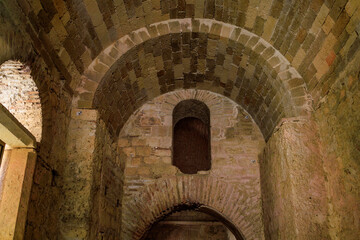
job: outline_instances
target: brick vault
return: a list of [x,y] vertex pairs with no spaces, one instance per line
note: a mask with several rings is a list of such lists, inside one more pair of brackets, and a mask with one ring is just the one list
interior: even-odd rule
[[[0,4],[0,140],[2,158],[0,172],[0,239],[311,239],[357,239],[360,234],[360,106],[359,73],[360,51],[360,0],[64,0],[2,0]],[[185,100],[194,104],[181,106]]]

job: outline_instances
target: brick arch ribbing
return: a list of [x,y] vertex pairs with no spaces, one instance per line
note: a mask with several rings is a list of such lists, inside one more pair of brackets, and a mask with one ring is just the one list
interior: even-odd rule
[[[78,96],[73,99],[74,106],[82,108],[91,107],[102,109],[100,100],[94,97],[96,91],[110,98],[110,102],[105,103],[107,109],[112,105],[119,105],[120,99],[115,99],[116,94],[120,96],[119,92],[106,91],[114,88],[110,85],[101,90],[98,89],[111,78],[121,78],[121,76],[111,76],[118,67],[118,63],[130,58],[139,48],[146,49],[146,44],[152,41],[158,41],[172,34],[184,34],[189,33],[204,34],[208,37],[214,36],[220,41],[225,40],[242,46],[245,50],[248,60],[243,61],[244,73],[248,78],[257,79],[254,86],[248,86],[232,92],[226,89],[228,85],[233,86],[235,82],[225,83],[223,86],[210,90],[229,96],[247,109],[260,126],[265,137],[269,137],[277,123],[282,117],[290,117],[302,115],[306,115],[310,107],[310,103],[305,84],[301,76],[280,53],[268,43],[254,34],[244,29],[228,24],[214,20],[205,19],[174,19],[169,21],[159,22],[137,30],[123,37],[104,50],[91,64],[82,77],[82,82],[76,91]],[[126,103],[128,108],[135,109],[148,99],[173,89],[161,89],[159,82],[146,87],[146,79],[141,78],[140,91],[146,91],[146,97],[140,95],[141,100],[133,104]],[[103,111],[120,114],[123,118],[109,128],[116,136],[131,113],[126,113],[117,107]],[[272,93],[262,97],[266,104],[264,105],[259,98],[260,93],[256,91],[255,87],[260,88],[265,85]],[[250,99],[245,99],[244,94],[247,88],[251,89]],[[115,115],[105,117],[106,121],[117,118]],[[239,63],[231,63],[235,66],[239,66]],[[273,105],[268,108],[273,99]],[[203,87],[204,90],[210,87]],[[94,100],[98,104],[93,104]],[[257,108],[252,107],[257,104]],[[130,95],[125,93],[124,96]],[[272,81],[268,81],[271,77]]]
[[147,230],[158,220],[176,210],[177,206],[197,204],[207,206],[212,208],[221,214],[228,220],[237,227],[246,240],[255,239],[263,239],[262,214],[259,207],[261,200],[254,196],[249,196],[245,190],[241,190],[231,184],[222,181],[221,179],[207,176],[176,176],[158,180],[154,183],[145,186],[133,197],[133,201],[123,202],[122,239],[140,239]]
[[350,0],[342,1],[286,0],[268,0],[252,1],[246,0],[220,1],[182,1],[160,0],[126,1],[122,0],[112,1],[93,1],[77,0],[76,4],[72,1],[62,1],[48,0],[46,4],[40,4],[36,1],[13,0],[15,1],[4,1],[7,12],[13,12],[17,7],[22,14],[11,13],[19,17],[19,23],[28,29],[35,29],[30,33],[37,45],[44,44],[49,52],[48,58],[54,59],[62,72],[71,82],[70,86],[75,88],[79,82],[81,76],[85,70],[102,50],[113,42],[135,30],[154,23],[170,19],[194,18],[213,19],[245,28],[269,42],[287,58],[304,78],[313,97],[324,96],[330,88],[333,82],[331,74],[343,69],[341,62],[346,61],[347,56],[352,57],[354,52],[358,47],[358,43],[354,39],[356,35],[356,27],[360,20],[356,11],[358,1]]

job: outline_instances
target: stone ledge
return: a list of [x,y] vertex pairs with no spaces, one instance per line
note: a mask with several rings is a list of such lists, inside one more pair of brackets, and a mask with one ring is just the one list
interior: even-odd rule
[[36,148],[36,140],[34,136],[11,114],[1,103],[0,105],[0,139],[8,145],[14,148],[17,147],[25,147]]

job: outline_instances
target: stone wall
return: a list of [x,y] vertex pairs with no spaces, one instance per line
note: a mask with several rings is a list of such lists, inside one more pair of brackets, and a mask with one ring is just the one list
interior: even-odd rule
[[[246,229],[240,229],[250,238],[263,238],[260,195],[260,182],[258,156],[264,145],[264,141],[260,131],[249,115],[236,104],[223,96],[206,91],[196,90],[181,90],[162,95],[147,103],[139,109],[131,116],[120,134],[118,142],[120,159],[126,162],[124,184],[123,213],[123,239],[132,239],[138,237],[153,223],[148,219],[156,209],[166,212],[171,210],[177,204],[185,202],[196,202],[213,205],[218,207],[220,202],[232,207],[242,205],[237,214],[241,215],[235,224],[239,227],[243,222],[248,226],[251,222],[253,233]],[[211,140],[212,161],[210,171],[201,171],[197,174],[191,175],[182,174],[180,170],[173,166],[171,153],[172,143],[172,111],[179,101],[192,98],[205,102],[210,110]],[[189,184],[194,188],[177,191],[184,191],[184,196],[180,193],[173,196],[166,200],[159,198],[162,194],[168,195],[179,186],[171,185],[174,181],[185,185]],[[218,191],[226,191],[220,188],[212,189],[216,181],[217,188],[220,183],[230,186],[234,189],[223,193],[225,202],[217,198]],[[144,206],[138,206],[142,199],[148,193],[147,187],[153,196],[148,200],[153,209],[149,205],[149,210]],[[165,184],[163,189],[155,187]],[[225,198],[230,197],[233,191],[235,195],[229,199]],[[195,197],[202,193],[203,197]],[[236,193],[242,200],[238,200]],[[169,201],[166,205],[163,201]],[[144,221],[144,225],[138,223]],[[225,209],[218,209],[220,212]]]
[[91,197],[92,201],[90,227],[90,239],[119,239],[121,232],[122,196],[123,198],[123,182],[125,162],[120,160],[120,157],[117,153],[117,142],[109,133],[105,123],[100,119],[98,119],[97,124],[95,143],[95,147],[93,159],[93,180]]
[[75,238],[84,239],[88,239],[90,230],[89,226],[92,202],[91,192],[93,183],[93,155],[95,147],[95,135],[97,119],[97,114],[96,110],[86,110],[72,109],[69,127],[67,131],[65,148],[67,153],[63,161],[64,165],[63,172],[61,172],[62,195],[60,199],[61,205],[61,210],[59,213],[59,220],[58,229],[60,230],[59,237],[63,239]]
[[[16,18],[20,16],[17,14],[21,12],[21,10],[8,7],[4,0],[0,4],[0,60],[0,65],[6,61],[11,60],[19,60],[23,62],[29,60],[29,55],[31,55],[33,48],[32,49],[31,39],[25,35],[21,28],[24,27],[24,22]],[[10,5],[15,6],[13,0]]]
[[51,239],[58,234],[59,230],[60,211],[61,211],[62,181],[66,155],[66,138],[70,117],[70,101],[71,97],[69,93],[65,91],[60,80],[61,77],[55,69],[48,69],[42,59],[36,57],[30,65],[33,78],[39,88],[42,111],[43,124],[41,141],[37,149],[38,157],[35,169],[32,189],[31,192],[25,237],[25,239]]
[[328,222],[331,239],[357,239],[360,234],[360,149],[360,139],[359,135],[360,123],[360,96],[359,71],[360,53],[358,53],[344,59],[343,67],[336,75],[332,76],[335,83],[332,88],[328,93],[321,101],[315,113],[323,146],[324,160],[324,169],[326,176],[326,184],[328,203]]
[[262,198],[264,213],[265,236],[269,239],[329,239],[326,217],[327,217],[327,202],[325,184],[325,176],[323,168],[323,163],[318,132],[315,123],[309,119],[295,118],[291,119],[284,119],[267,143],[264,153],[260,163],[261,175],[261,182]]
[[28,66],[17,61],[6,61],[0,67],[0,98],[1,104],[7,108],[17,119],[25,127],[33,134],[39,143],[41,139],[42,125],[42,115],[39,91],[35,83],[32,78],[30,66]]
[[[239,41],[246,41],[247,53],[241,60],[236,55],[233,63],[241,66],[250,73],[258,73],[257,65],[253,65],[259,50],[264,52],[264,42],[270,43],[267,49],[274,52],[266,57],[273,59],[267,73],[244,82],[244,92],[240,92],[243,102],[258,115],[259,121],[269,135],[282,117],[281,112],[275,112],[279,99],[280,87],[265,86],[262,81],[269,76],[276,78],[286,77],[290,72],[277,76],[283,69],[280,60],[300,73],[305,81],[287,81],[290,88],[292,82],[295,96],[294,103],[300,105],[309,100],[302,90],[305,85],[318,105],[315,115],[320,131],[321,146],[313,145],[323,151],[323,168],[315,165],[324,171],[327,194],[327,220],[331,238],[356,239],[359,234],[359,147],[358,133],[359,129],[358,59],[351,63],[347,61],[354,57],[359,47],[358,29],[360,9],[358,0],[338,1],[329,0],[249,1],[189,1],[150,0],[144,1],[107,1],[107,5],[100,1],[9,1],[0,1],[0,64],[9,59],[19,59],[30,64],[33,77],[39,89],[43,112],[43,130],[28,216],[26,239],[51,239],[60,234],[59,223],[68,219],[59,219],[63,206],[60,200],[64,190],[65,159],[72,150],[66,141],[70,119],[70,104],[72,100],[85,107],[92,106],[93,96],[104,74],[109,73],[110,79],[119,79],[108,70],[113,66],[116,70],[119,58],[124,55],[123,49],[135,49],[133,55],[146,57],[143,43],[162,37],[168,47],[164,56],[169,57],[167,50],[178,48],[177,44],[171,44],[167,36],[181,34],[170,32],[170,24],[185,26],[190,21],[193,34],[210,35],[207,40],[214,40],[212,33],[216,32],[221,50],[215,68],[220,77],[231,65],[229,44],[222,44],[222,37],[241,32],[250,38],[242,39],[235,35]],[[193,184],[200,187],[217,182],[219,187],[232,186],[225,189],[224,196],[241,197],[231,191],[243,194],[243,186],[256,182],[252,176],[238,175],[234,183],[229,184],[230,178],[222,176],[220,170],[229,171],[229,175],[244,171],[238,168],[227,168],[223,162],[250,169],[257,164],[247,166],[239,165],[240,159],[227,159],[223,156],[241,151],[228,146],[230,142],[245,144],[256,140],[237,140],[236,124],[225,131],[214,130],[214,136],[222,135],[214,149],[215,169],[200,175],[204,178],[181,176],[179,181],[178,172],[171,164],[168,142],[156,142],[151,135],[153,131],[167,139],[169,131],[158,126],[143,126],[145,140],[135,134],[118,143],[123,150],[116,154],[117,142],[109,137],[106,129],[113,124],[112,131],[118,134],[126,120],[145,101],[162,92],[147,81],[150,74],[155,81],[165,81],[162,74],[168,72],[181,86],[194,87],[183,83],[186,77],[176,77],[193,68],[195,73],[204,71],[206,64],[199,56],[203,50],[196,47],[196,57],[188,58],[181,65],[177,50],[168,62],[156,58],[156,53],[148,66],[141,64],[145,75],[138,77],[139,69],[128,64],[130,71],[126,72],[132,82],[134,76],[139,79],[139,86],[133,84],[130,91],[124,92],[113,87],[120,85],[116,82],[108,86],[115,92],[101,91],[106,99],[114,98],[111,102],[104,101],[102,107],[120,105],[117,109],[109,108],[102,120],[96,143],[93,192],[95,199],[91,221],[96,227],[93,234],[116,237],[120,231],[122,182],[125,158],[130,170],[125,170],[125,174],[141,176],[140,188],[134,182],[134,192],[152,192],[150,200],[162,199],[163,203],[157,201],[155,218],[162,215],[161,209],[171,202],[159,187],[177,191],[182,188],[166,184],[175,182],[184,187],[179,199],[199,199],[198,193],[188,188]],[[229,95],[236,101],[238,91],[228,92],[238,83],[231,77],[214,80],[222,94]],[[213,197],[223,194],[214,187],[216,195],[204,194],[203,198],[210,203],[216,203],[228,211],[233,210]],[[259,103],[258,87],[264,86],[269,93],[268,99],[264,98],[264,104]],[[285,152],[277,148],[268,149],[270,158],[284,157]],[[132,214],[129,208],[148,210],[133,202],[124,209]],[[349,64],[353,67],[340,76],[335,76]],[[164,177],[163,169],[172,170],[172,178]],[[259,199],[256,191],[254,208],[257,212]],[[273,142],[282,143],[281,137],[274,135]],[[249,155],[244,151],[247,161],[258,155]],[[245,181],[240,190],[236,186],[238,181]],[[241,219],[240,209],[232,219]],[[134,221],[142,218],[133,213]],[[124,229],[135,229],[127,223]],[[140,99],[146,91],[148,99]],[[76,91],[74,98],[71,94],[70,88]],[[150,84],[149,88],[145,88],[140,84]],[[155,35],[151,35],[150,28],[155,30]],[[240,124],[246,134],[247,127]],[[164,84],[170,91],[173,86]],[[148,203],[139,197],[140,203]],[[258,222],[258,218],[251,218],[253,222]],[[182,72],[180,67],[190,69]],[[258,106],[256,112],[252,105]],[[279,57],[272,55],[276,51]],[[154,70],[152,66],[161,66]],[[131,91],[138,91],[138,96]],[[280,196],[275,191],[273,196]],[[314,218],[315,222],[323,219]],[[273,103],[269,109],[271,98]],[[130,193],[129,184],[126,188]],[[42,60],[38,61],[40,53]]]

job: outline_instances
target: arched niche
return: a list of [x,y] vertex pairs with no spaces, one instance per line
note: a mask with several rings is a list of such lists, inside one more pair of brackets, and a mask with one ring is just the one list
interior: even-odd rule
[[210,112],[206,104],[195,99],[189,99],[182,101],[176,105],[173,111],[173,165],[179,168],[181,172],[188,174],[194,174],[200,171],[206,171],[211,169],[211,149],[210,126]]

